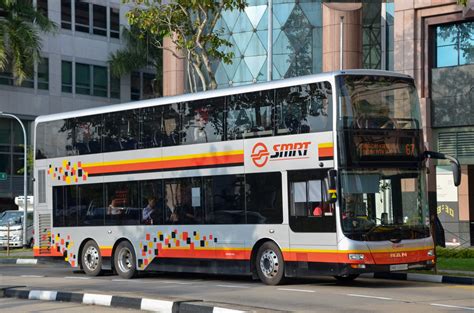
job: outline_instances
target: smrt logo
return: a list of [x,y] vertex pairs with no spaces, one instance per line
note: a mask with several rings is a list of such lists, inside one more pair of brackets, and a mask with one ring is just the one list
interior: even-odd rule
[[264,144],[260,142],[256,144],[255,144],[252,150],[251,157],[253,164],[258,167],[263,167],[268,161],[269,157],[269,153],[267,148],[265,144]]

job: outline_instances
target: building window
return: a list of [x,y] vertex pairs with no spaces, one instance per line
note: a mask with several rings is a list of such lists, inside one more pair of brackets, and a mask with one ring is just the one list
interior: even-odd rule
[[72,62],[66,61],[62,61],[62,92],[71,93],[72,93]]
[[114,38],[118,38],[120,37],[120,33],[119,14],[119,9],[114,8],[110,8],[110,37]]
[[72,21],[71,8],[71,0],[61,0],[61,26],[63,29],[67,29],[71,30]]
[[39,63],[37,68],[38,70],[37,77],[38,89],[47,90],[49,89],[49,59],[47,58],[42,58],[40,63]]
[[22,81],[20,85],[21,87],[30,88],[34,88],[34,66],[35,65],[31,64],[30,65],[26,71],[29,74],[27,78]]
[[79,1],[75,2],[75,30],[77,31],[89,33],[89,3],[88,3],[82,1]]
[[76,93],[79,94],[90,95],[91,90],[90,85],[91,80],[90,73],[90,65],[86,64],[76,63],[75,66],[76,71],[75,78],[76,76],[75,89]]
[[92,66],[93,70],[93,90],[92,95],[102,97],[107,97],[107,68],[102,66]]
[[441,67],[456,66],[474,63],[474,22],[467,22],[463,23],[455,24],[436,26],[436,67]]
[[155,74],[139,72],[132,72],[131,77],[131,100],[137,100],[155,98],[159,95],[159,86],[157,83],[156,76]]
[[106,7],[98,5],[93,5],[93,34],[105,36],[107,36],[107,26]]
[[117,78],[113,76],[111,76],[110,79],[110,97],[113,98],[120,99],[120,78]]
[[48,1],[46,0],[37,0],[37,8],[38,12],[39,12],[46,17],[48,17]]

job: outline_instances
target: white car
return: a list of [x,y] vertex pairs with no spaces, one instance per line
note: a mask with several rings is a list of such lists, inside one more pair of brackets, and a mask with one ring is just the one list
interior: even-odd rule
[[[16,210],[3,211],[5,212],[0,213],[0,247],[6,248],[8,243],[10,247],[23,247],[23,220],[24,212]],[[27,212],[27,238],[26,242],[29,247],[33,247],[33,212]],[[9,242],[7,238],[8,232],[10,237]]]

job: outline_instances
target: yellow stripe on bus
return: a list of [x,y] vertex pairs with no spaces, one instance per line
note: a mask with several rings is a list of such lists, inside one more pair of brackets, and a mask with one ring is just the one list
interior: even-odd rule
[[318,144],[318,148],[331,148],[333,147],[333,143],[331,142],[327,143],[322,143]]
[[176,160],[189,159],[207,157],[215,157],[222,156],[239,155],[245,152],[242,150],[232,150],[234,151],[220,152],[216,152],[196,154],[192,154],[176,156],[171,156],[159,158],[147,158],[128,160],[123,160],[104,162],[86,163],[82,164],[82,168],[93,167],[113,165],[119,165],[141,163]]

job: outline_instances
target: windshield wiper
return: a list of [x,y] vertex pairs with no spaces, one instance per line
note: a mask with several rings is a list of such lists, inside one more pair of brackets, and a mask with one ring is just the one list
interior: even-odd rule
[[366,240],[368,239],[369,235],[376,231],[378,229],[382,227],[394,227],[397,225],[387,225],[379,224],[381,225],[376,225],[374,226],[370,229],[363,235]]

